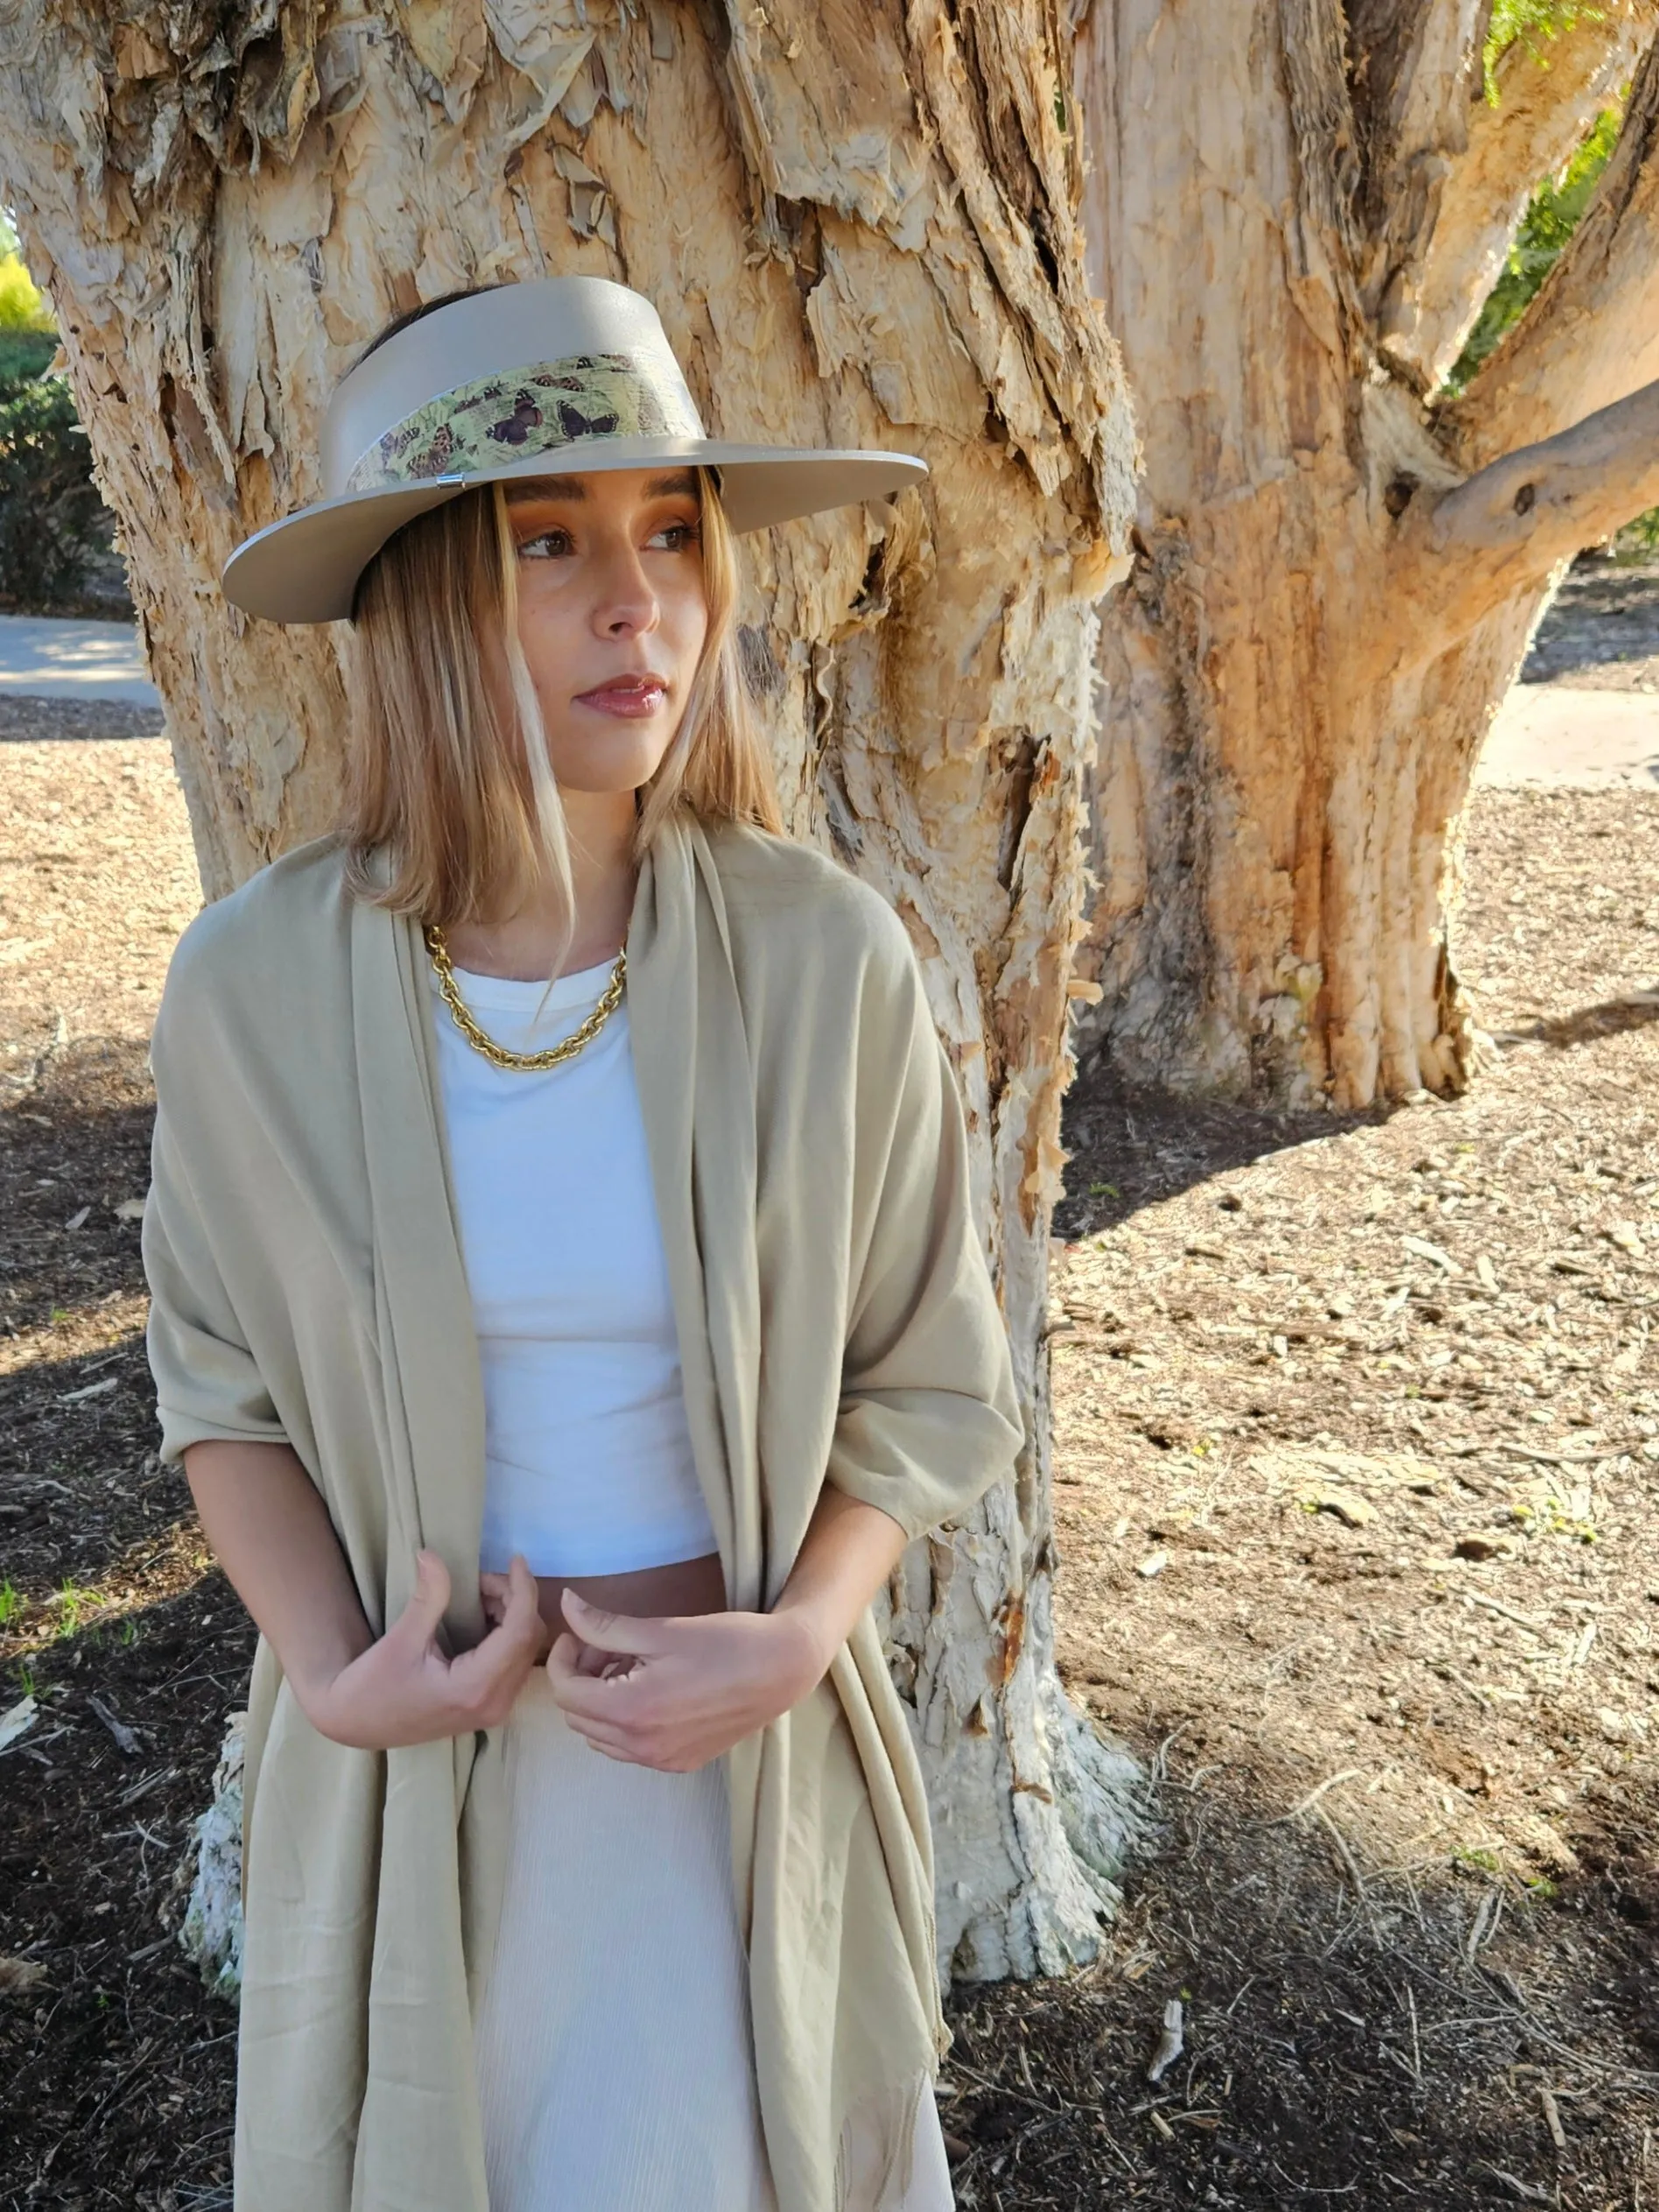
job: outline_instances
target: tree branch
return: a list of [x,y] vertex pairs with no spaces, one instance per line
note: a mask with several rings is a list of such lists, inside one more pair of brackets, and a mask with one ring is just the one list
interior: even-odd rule
[[[1381,318],[1384,342],[1415,367],[1431,389],[1441,384],[1458,356],[1487,293],[1501,274],[1505,256],[1539,180],[1559,173],[1595,119],[1629,76],[1659,23],[1655,0],[1627,0],[1578,15],[1547,43],[1519,38],[1506,50],[1496,71],[1500,100],[1495,107],[1479,98],[1462,110],[1463,143],[1432,149],[1445,173],[1416,247],[1415,269],[1403,255]],[[1402,192],[1393,204],[1409,204]]]
[[1618,147],[1572,239],[1527,313],[1486,363],[1461,400],[1440,412],[1438,426],[1450,436],[1454,458],[1473,470],[1519,447],[1550,439],[1592,409],[1601,409],[1659,375],[1659,42],[1648,46],[1633,84]]
[[1385,342],[1397,335],[1408,302],[1400,296],[1419,264],[1448,166],[1466,144],[1472,110],[1479,103],[1482,38],[1490,0],[1347,0],[1346,10],[1354,126],[1361,177],[1355,208],[1365,244],[1356,268],[1368,318]]
[[1433,659],[1521,591],[1538,586],[1556,566],[1659,501],[1659,378],[1556,436],[1503,455],[1410,518],[1402,534],[1395,585],[1402,602],[1394,617],[1415,661]]

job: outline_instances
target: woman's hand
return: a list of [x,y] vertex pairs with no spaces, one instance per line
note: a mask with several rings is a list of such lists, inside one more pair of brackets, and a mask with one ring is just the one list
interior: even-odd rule
[[535,1580],[521,1555],[511,1561],[500,1620],[475,1647],[449,1659],[439,1648],[435,1637],[450,1597],[448,1572],[439,1554],[424,1549],[418,1556],[416,1588],[403,1612],[382,1637],[324,1681],[308,1683],[300,1694],[303,1709],[320,1733],[354,1748],[382,1750],[445,1738],[502,1723],[545,1645]]
[[671,1772],[693,1772],[780,1715],[806,1694],[824,1675],[830,1657],[802,1615],[729,1611],[664,1618],[636,1617],[596,1608],[567,1587],[561,1596],[567,1628],[554,1641],[546,1663],[555,1696],[572,1726],[594,1748],[618,1760]]

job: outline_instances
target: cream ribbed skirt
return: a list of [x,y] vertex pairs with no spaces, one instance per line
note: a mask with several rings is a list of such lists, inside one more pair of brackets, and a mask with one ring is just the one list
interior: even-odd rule
[[[678,1775],[613,1760],[589,1747],[564,1719],[545,1672],[534,1669],[507,1722],[506,1771],[511,1801],[510,1855],[497,1944],[475,2038],[490,2212],[775,2212],[756,2092],[744,1950],[733,1895],[727,1788],[722,1762]],[[948,2212],[953,2201],[933,2097],[924,2096],[909,2185],[889,2212]]]

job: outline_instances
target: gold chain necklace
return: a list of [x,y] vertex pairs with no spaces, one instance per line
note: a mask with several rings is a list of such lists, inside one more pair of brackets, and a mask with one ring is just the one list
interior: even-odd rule
[[481,1027],[460,997],[444,933],[438,925],[423,926],[424,940],[446,1004],[455,1024],[469,1045],[498,1068],[535,1071],[551,1068],[575,1057],[596,1037],[622,1000],[625,986],[626,950],[620,951],[605,990],[591,1012],[575,1031],[554,1046],[535,1053],[517,1053],[499,1045]]

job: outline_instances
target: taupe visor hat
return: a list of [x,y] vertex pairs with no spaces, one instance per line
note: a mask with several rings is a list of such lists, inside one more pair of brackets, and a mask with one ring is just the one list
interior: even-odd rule
[[864,499],[885,497],[923,479],[927,465],[915,455],[881,450],[777,447],[709,439],[650,300],[603,278],[564,276],[513,284],[450,302],[395,334],[343,377],[327,404],[321,431],[324,498],[256,532],[233,552],[221,574],[225,597],[247,612],[288,623],[317,623],[349,617],[359,575],[398,526],[475,485],[521,477],[647,468],[656,463],[705,466],[717,472],[724,511],[739,532]]

